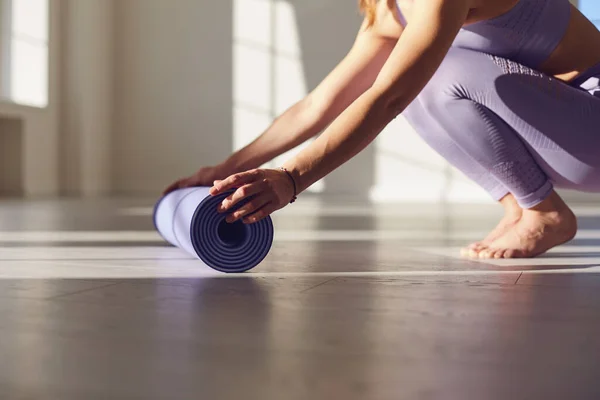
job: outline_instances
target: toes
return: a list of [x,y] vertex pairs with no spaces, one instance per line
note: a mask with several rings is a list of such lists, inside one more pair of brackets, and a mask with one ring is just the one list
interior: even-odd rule
[[[484,241],[480,241],[478,242],[474,242],[463,248],[460,251],[461,256],[467,258],[482,258],[480,254],[483,250],[489,249],[488,244]],[[488,256],[484,258],[489,258]]]
[[490,249],[488,248],[478,252],[478,259],[505,259],[524,258],[531,257],[527,253],[521,250],[515,249]]
[[508,259],[517,258],[515,257],[516,253],[517,253],[515,249],[509,249],[504,252],[503,258]]
[[473,243],[463,248],[461,248],[460,253],[462,257],[471,257],[470,253],[471,253],[472,250],[476,250],[479,243]]
[[480,251],[479,254],[479,258],[484,259],[497,259],[502,258],[504,251],[503,249],[489,248]]
[[474,243],[470,245],[461,249],[461,256],[468,258],[476,258],[478,257],[478,253],[481,247],[474,247]]
[[470,249],[468,248],[462,248],[460,251],[461,258],[462,257],[469,257],[469,255]]
[[462,248],[460,252],[462,257],[468,258],[479,259],[483,259],[502,258],[505,250],[494,249],[490,248],[482,242],[477,242],[479,243],[474,243],[464,248]]
[[478,254],[478,258],[483,259],[491,259],[494,252],[494,250],[490,249],[482,249]]
[[488,249],[481,250],[478,254],[478,258],[483,259],[504,259],[525,258],[529,256],[523,251],[516,249]]
[[479,258],[480,252],[486,249],[483,246],[477,249],[469,249],[468,256],[475,259]]
[[478,254],[480,252],[487,249],[489,250],[489,246],[484,244],[480,244],[479,246],[473,249],[474,252]]
[[507,250],[504,256],[504,258],[508,259],[521,258],[526,258],[531,257],[531,254],[523,250],[517,249],[509,249],[511,250]]

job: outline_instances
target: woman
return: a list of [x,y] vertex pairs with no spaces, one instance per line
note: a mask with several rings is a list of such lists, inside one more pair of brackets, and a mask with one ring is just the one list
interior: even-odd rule
[[[223,204],[219,211],[226,213],[239,201],[252,196],[251,201],[228,217],[230,222],[240,219],[252,224],[283,207],[310,186],[364,149],[401,112],[428,144],[504,206],[505,216],[487,238],[462,250],[464,255],[481,258],[533,257],[572,239],[577,231],[576,217],[555,191],[553,187],[564,187],[583,191],[600,192],[600,98],[595,96],[600,76],[600,31],[566,0],[399,0],[360,0],[366,18],[349,54],[312,93],[284,113],[258,139],[217,166],[200,169],[195,175],[174,183],[167,190],[196,185],[212,185],[211,194],[238,188]],[[258,169],[261,165],[323,131],[318,139],[279,169]]]

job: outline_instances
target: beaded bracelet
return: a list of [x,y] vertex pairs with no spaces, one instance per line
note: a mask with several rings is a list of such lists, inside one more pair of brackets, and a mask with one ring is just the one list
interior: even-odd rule
[[294,194],[290,202],[290,204],[294,203],[297,199],[297,191],[296,184],[295,180],[291,174],[286,168],[280,167],[280,170],[284,172],[288,175],[291,180],[293,184],[294,190]]

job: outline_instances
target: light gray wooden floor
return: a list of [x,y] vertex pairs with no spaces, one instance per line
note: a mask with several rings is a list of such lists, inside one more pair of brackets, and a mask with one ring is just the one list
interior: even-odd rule
[[477,238],[494,225],[499,210],[482,206],[369,206],[356,203],[322,205],[305,199],[275,216],[276,241],[267,260],[249,274],[224,276],[210,270],[177,249],[166,246],[153,231],[150,218],[151,202],[144,200],[107,200],[99,201],[58,201],[0,202],[0,399],[88,400],[121,399],[244,399],[248,400],[375,399],[600,399],[600,208],[578,207],[581,230],[575,241],[539,259],[525,261],[471,262],[456,257],[458,246]]

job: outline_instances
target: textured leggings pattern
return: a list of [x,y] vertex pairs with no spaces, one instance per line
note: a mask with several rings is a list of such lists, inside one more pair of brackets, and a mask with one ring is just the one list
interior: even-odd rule
[[[489,192],[495,200],[511,192],[522,207],[532,207],[545,199],[554,186],[600,193],[600,100],[578,87],[573,87],[519,63],[491,55],[453,47],[436,73],[415,101],[404,111],[404,116],[429,145],[453,165]],[[597,71],[586,71],[587,75],[600,77],[600,66]]]
[[521,78],[520,81],[524,84],[536,87],[540,92],[553,97],[555,100],[569,103],[575,100],[574,92],[564,90],[564,83],[561,82],[543,73],[521,64],[504,58],[492,55],[488,55],[492,60],[501,70],[506,75],[511,75],[517,78]]
[[487,164],[491,174],[497,179],[514,194],[518,197],[525,197],[530,193],[535,192],[547,184],[548,178],[532,157],[522,140],[516,134],[511,137],[506,136],[506,131],[512,131],[510,127],[489,109],[482,104],[476,103],[469,99],[462,99],[471,103],[472,107],[477,110],[480,118],[487,130],[486,144],[480,146],[482,153],[488,157]]
[[533,69],[523,65],[504,58],[492,55],[488,55],[501,70],[505,74],[522,74],[541,77],[544,77],[544,74]]

